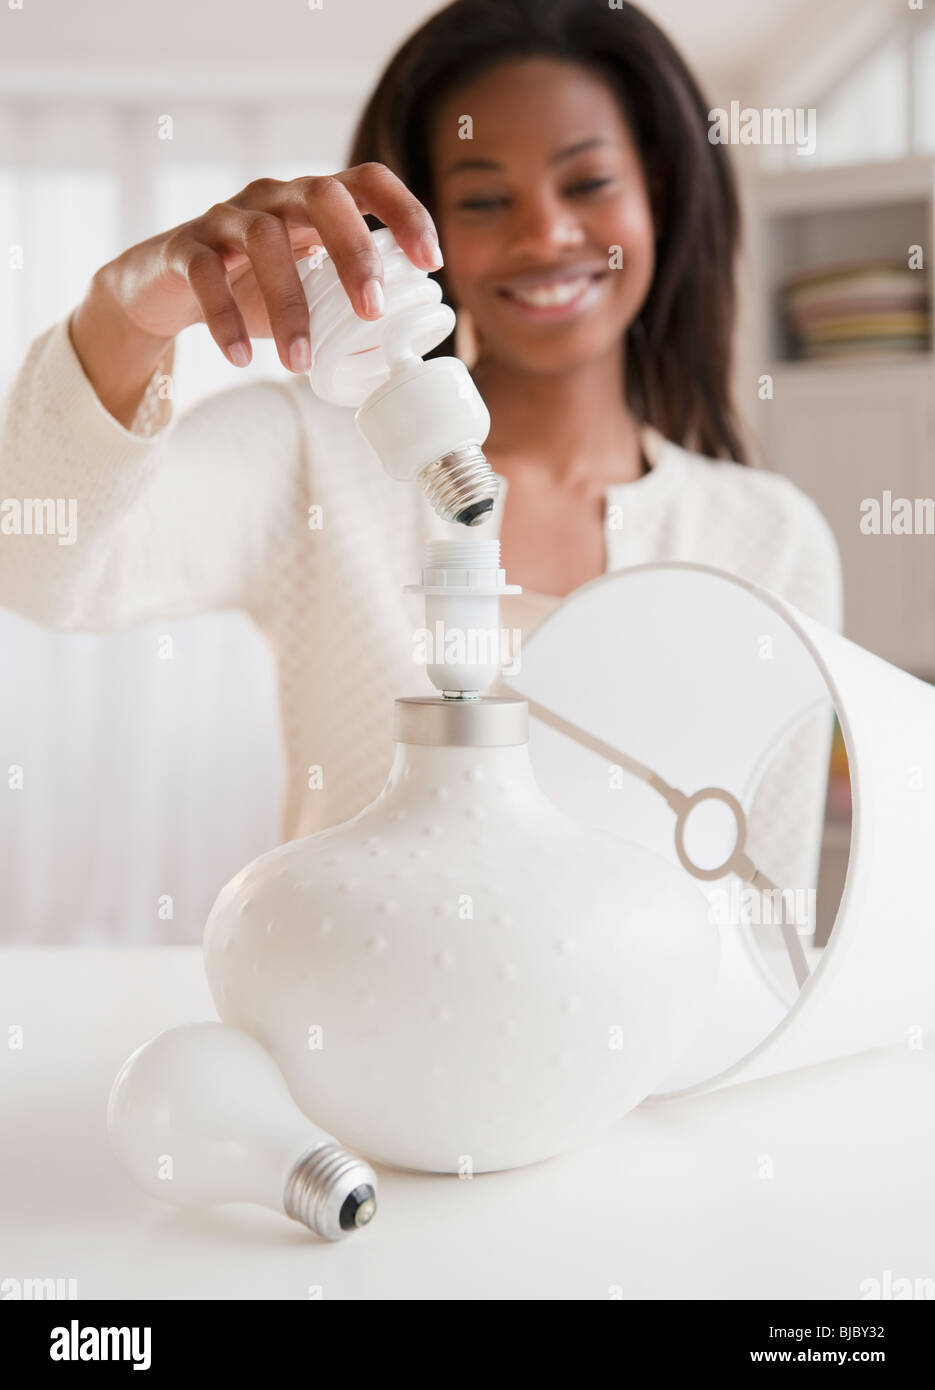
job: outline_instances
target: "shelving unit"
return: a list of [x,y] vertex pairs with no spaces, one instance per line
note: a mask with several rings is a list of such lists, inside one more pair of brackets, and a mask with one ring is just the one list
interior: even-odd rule
[[865,535],[860,531],[861,502],[870,497],[935,497],[935,353],[922,351],[816,361],[794,360],[782,317],[778,291],[787,276],[801,270],[872,260],[907,264],[910,246],[921,246],[925,266],[914,273],[925,277],[930,306],[935,304],[934,160],[917,157],[893,162],[828,169],[790,170],[760,177],[752,193],[753,265],[756,289],[755,332],[759,365],[754,375],[771,374],[774,398],[758,402],[754,421],[768,466],[790,477],[817,502],[836,534],[845,573],[846,635],[890,661],[925,677],[935,673],[935,535]]

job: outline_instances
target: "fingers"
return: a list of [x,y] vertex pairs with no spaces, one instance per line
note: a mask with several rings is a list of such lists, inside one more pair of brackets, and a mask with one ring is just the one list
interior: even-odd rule
[[250,263],[282,364],[294,372],[307,371],[310,365],[309,318],[305,294],[296,267],[294,245],[296,229],[312,231],[328,252],[356,314],[365,319],[378,319],[384,311],[383,264],[364,216],[374,214],[392,231],[397,242],[416,267],[429,271],[443,264],[434,224],[427,210],[386,166],[373,162],[333,175],[285,181],[258,179],[229,201],[215,206],[203,217],[185,225],[169,244],[171,266],[188,280],[213,338],[234,365],[246,365],[252,355],[248,335],[228,278],[228,270],[245,258]]
[[424,270],[438,270],[443,263],[435,225],[427,210],[391,170],[379,163],[366,163],[337,176],[351,192],[359,211],[375,215],[392,231],[397,242],[415,265]]
[[288,232],[283,220],[265,211],[245,214],[240,224],[243,248],[249,256],[259,289],[265,302],[272,332],[282,364],[293,372],[307,372],[311,364],[308,304],[297,269]]
[[384,309],[383,264],[372,235],[350,191],[339,176],[325,177],[295,181],[288,196],[300,205],[305,214],[318,230],[321,241],[333,261],[335,269],[356,313],[362,318],[372,320],[381,316]]
[[287,225],[315,227],[357,314],[364,319],[378,318],[383,311],[383,265],[364,215],[371,213],[387,225],[410,260],[422,270],[438,269],[443,262],[431,215],[394,173],[380,163],[367,163],[334,175],[298,179],[285,183],[264,179],[250,185],[233,202],[247,206],[260,207],[283,218]]
[[202,317],[217,345],[233,365],[240,367],[248,365],[252,356],[250,341],[241,313],[233,296],[224,265],[218,252],[210,246],[187,237],[178,244],[169,243],[166,256],[171,269],[188,281],[201,310]]
[[202,219],[193,224],[192,233],[201,241],[211,241],[222,255],[234,251],[246,256],[251,265],[258,289],[264,301],[271,330],[282,365],[294,372],[307,372],[311,362],[307,300],[297,271],[290,235],[283,218],[257,207],[245,208],[226,203],[217,205]]

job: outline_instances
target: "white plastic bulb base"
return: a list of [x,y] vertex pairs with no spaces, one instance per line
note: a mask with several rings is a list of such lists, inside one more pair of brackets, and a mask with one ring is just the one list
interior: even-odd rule
[[[559,811],[536,784],[528,757],[526,701],[493,697],[472,701],[413,696],[395,701],[396,755],[386,785],[373,803],[345,824],[281,846],[245,867],[220,893],[205,927],[205,966],[213,997],[223,1020],[255,1037],[275,1056],[300,1107],[371,1159],[406,1168],[444,1172],[501,1170],[547,1158],[594,1137],[646,1098],[685,1051],[710,1005],[718,961],[718,935],[699,889],[664,859],[603,832],[590,832]],[[312,1026],[321,1046],[309,1049]]]
[[402,481],[412,481],[431,464],[458,449],[480,449],[490,429],[490,417],[464,363],[454,357],[442,357],[425,362],[417,358],[393,371],[384,383],[360,406],[356,418],[360,431],[380,457],[389,475]]
[[441,302],[442,287],[410,261],[386,227],[373,234],[384,266],[385,311],[378,320],[363,320],[355,314],[332,261],[323,250],[297,264],[308,303],[312,362],[308,379],[317,396],[333,404],[357,407],[356,424],[392,478],[402,481],[419,480],[431,505],[442,519],[476,526],[490,514],[499,484],[481,449],[490,429],[490,417],[466,366],[458,358],[444,357],[425,362],[421,357],[454,331],[455,317],[451,308]]
[[273,1058],[249,1036],[214,1021],[172,1028],[140,1047],[127,1059],[114,1082],[108,1103],[108,1132],[112,1149],[135,1182],[152,1196],[175,1205],[196,1207],[239,1201],[257,1203],[292,1217],[328,1240],[337,1240],[368,1223],[376,1210],[376,1178],[370,1166],[341,1147],[330,1134],[311,1124],[295,1103]]

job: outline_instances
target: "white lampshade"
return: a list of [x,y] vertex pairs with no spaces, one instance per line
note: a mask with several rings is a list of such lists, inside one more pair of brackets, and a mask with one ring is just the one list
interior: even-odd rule
[[[765,777],[775,779],[789,741],[808,724],[818,780],[800,788],[794,769],[780,791],[786,825],[800,795],[810,804],[819,829],[824,773],[836,711],[849,759],[853,813],[848,871],[828,945],[815,949],[802,931],[744,923],[722,926],[722,964],[715,1007],[689,1053],[655,1095],[696,1093],[880,1046],[906,1042],[935,1016],[935,915],[929,878],[935,835],[935,690],[813,621],[770,592],[734,576],[694,564],[668,563],[635,567],[603,576],[570,595],[524,641],[520,670],[505,670],[501,687],[530,701],[530,753],[537,779],[556,804],[588,825],[611,829],[678,862],[675,812],[660,791],[665,785],[689,796],[711,787],[729,795],[748,818]],[[725,800],[708,799],[692,816],[683,816],[685,855],[711,871],[731,858],[738,823]],[[775,882],[767,837],[759,836],[764,861],[754,867],[779,889],[799,890],[805,885]],[[705,887],[723,898],[730,872],[706,876]],[[796,952],[808,977],[800,986],[789,963]]]

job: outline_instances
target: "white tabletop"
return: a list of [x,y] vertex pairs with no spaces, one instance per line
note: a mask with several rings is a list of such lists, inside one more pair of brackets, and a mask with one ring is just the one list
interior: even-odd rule
[[464,1179],[380,1170],[380,1211],[372,1226],[339,1244],[328,1245],[273,1211],[239,1205],[192,1213],[161,1205],[135,1188],[110,1156],[104,1119],[110,1083],[123,1060],[136,1046],[169,1025],[215,1017],[197,947],[124,950],[62,948],[0,951],[0,1037],[18,1024],[23,1030],[23,1049],[0,1047],[0,1277],[76,1278],[78,1298],[648,1298],[860,1298],[863,1280],[934,1277],[935,1207],[931,1175],[935,1166],[935,1056],[924,1051],[877,1052],[688,1100],[644,1103],[599,1143],[531,1168]]

